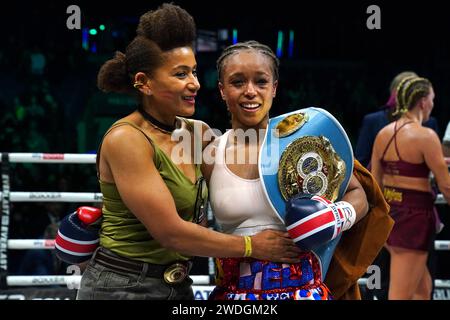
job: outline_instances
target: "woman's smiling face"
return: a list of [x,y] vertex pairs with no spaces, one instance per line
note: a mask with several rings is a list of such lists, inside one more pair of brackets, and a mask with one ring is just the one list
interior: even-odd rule
[[233,128],[239,128],[260,127],[268,118],[269,111],[276,93],[277,83],[274,79],[273,68],[270,58],[255,50],[250,49],[235,53],[225,59],[222,74],[222,78],[219,87],[223,100],[225,101],[232,116]]

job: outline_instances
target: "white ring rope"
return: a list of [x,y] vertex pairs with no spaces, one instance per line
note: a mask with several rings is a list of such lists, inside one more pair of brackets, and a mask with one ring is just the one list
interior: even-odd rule
[[[96,154],[83,154],[61,153],[8,153],[10,163],[41,163],[45,162],[52,163],[96,163]],[[445,161],[447,165],[450,165],[450,157],[446,157]]]
[[[75,284],[79,284],[82,275],[46,275],[44,276],[7,276],[7,282],[8,286],[37,286],[60,285]],[[210,277],[202,275],[191,275],[194,285],[210,285]],[[450,288],[450,280],[443,280],[437,279],[434,281],[435,287],[442,288]],[[367,286],[368,280],[367,278],[362,278],[358,280],[358,284]]]
[[[434,286],[438,288],[450,288],[450,280],[445,280],[437,279],[435,280],[434,281]],[[358,281],[358,285],[362,285],[367,286],[368,282],[368,279],[366,278],[360,278]]]
[[[9,192],[11,202],[102,202],[102,193],[73,192]],[[435,204],[447,204],[442,194],[438,194],[436,199]],[[0,199],[2,196],[3,192],[0,192]]]
[[75,164],[90,163],[96,163],[96,154],[75,154],[67,153],[63,154],[43,153],[8,153],[10,163],[71,163]]
[[[101,202],[101,194],[96,193],[92,193],[48,192],[10,192],[10,202],[32,202],[36,201],[45,202],[96,202]],[[71,163],[75,164],[90,163],[96,163],[96,154],[83,154],[61,153],[8,153],[9,163]],[[438,194],[435,204],[445,204],[446,202],[442,194]],[[450,165],[450,158],[446,158],[446,163]],[[2,194],[0,191],[0,198]]]
[[[54,239],[8,239],[8,249],[18,250],[39,249],[54,249]],[[446,240],[436,240],[434,244],[435,250],[440,251],[450,251],[450,241]]]
[[[102,202],[102,193],[75,192],[9,192],[10,196],[10,202]],[[2,192],[0,192],[0,199],[2,195]]]
[[[81,275],[46,275],[42,276],[7,276],[7,286],[37,286],[60,285],[75,284],[79,284],[81,279]],[[190,275],[195,285],[210,285],[210,277],[202,275]]]
[[19,250],[40,249],[55,249],[55,244],[54,246],[55,240],[53,239],[9,239],[8,242],[8,249],[15,250]]
[[450,249],[450,241],[446,240],[436,240],[434,243],[435,250],[440,251],[449,251]]

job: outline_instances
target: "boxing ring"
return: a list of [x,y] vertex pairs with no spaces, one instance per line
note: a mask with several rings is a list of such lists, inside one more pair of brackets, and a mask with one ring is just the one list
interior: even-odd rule
[[[26,299],[26,295],[21,293],[26,291],[26,287],[46,287],[59,288],[57,299],[74,299],[81,277],[81,272],[78,266],[68,266],[66,275],[45,275],[41,276],[31,275],[8,275],[8,250],[54,250],[54,239],[8,239],[11,214],[10,209],[10,202],[64,202],[79,203],[83,205],[102,202],[102,193],[72,192],[16,192],[10,190],[10,163],[85,164],[95,164],[96,154],[60,154],[38,153],[2,153],[1,161],[2,175],[2,190],[0,194],[2,201],[2,207],[0,223],[1,228],[0,251],[0,299]],[[197,300],[206,299],[213,288],[214,270],[213,258],[208,258],[208,275],[192,275],[194,295]],[[440,279],[435,279],[435,289],[445,289],[450,300],[450,280]],[[433,247],[437,251],[450,251],[450,240],[436,240]],[[446,204],[442,194],[438,194],[435,204]],[[357,282],[362,286],[367,285],[369,279],[362,278]],[[41,298],[37,297],[34,299],[56,299],[45,297],[45,292],[41,290]],[[208,220],[213,222],[212,212],[208,209]],[[450,164],[450,159],[446,158],[447,164]]]

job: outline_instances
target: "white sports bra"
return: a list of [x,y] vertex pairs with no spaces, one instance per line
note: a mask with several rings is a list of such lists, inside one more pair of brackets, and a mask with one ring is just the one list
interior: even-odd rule
[[209,186],[210,200],[211,206],[217,222],[222,232],[229,234],[244,235],[253,235],[265,229],[286,230],[284,224],[271,206],[264,192],[260,179],[245,179],[240,177],[235,174],[226,166],[225,157],[225,149],[231,129],[219,138],[219,143],[215,155],[215,164],[210,179]]

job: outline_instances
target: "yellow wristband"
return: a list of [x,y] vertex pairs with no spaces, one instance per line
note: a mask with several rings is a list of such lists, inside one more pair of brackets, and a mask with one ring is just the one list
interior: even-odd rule
[[244,257],[251,257],[252,253],[252,246],[251,237],[249,236],[244,236],[245,244],[245,248]]

